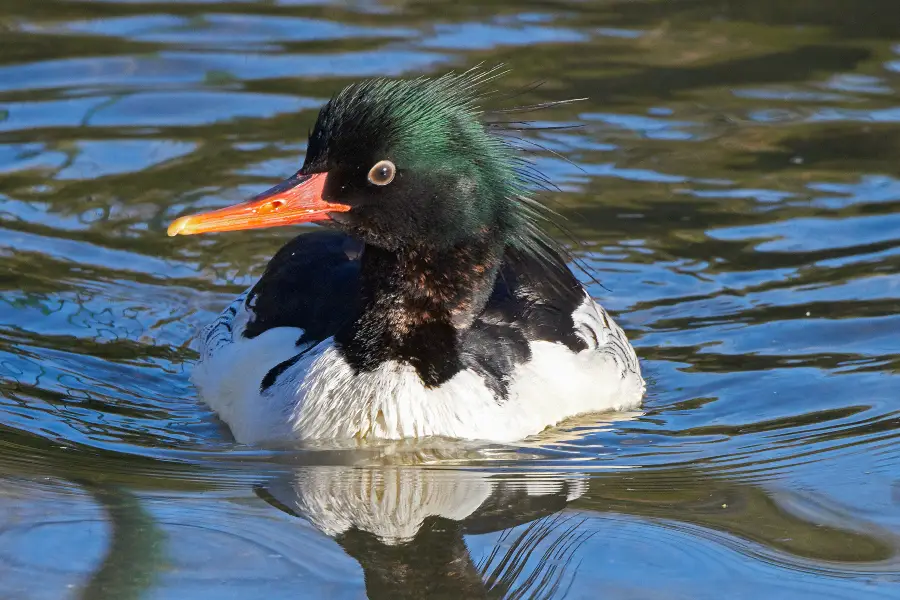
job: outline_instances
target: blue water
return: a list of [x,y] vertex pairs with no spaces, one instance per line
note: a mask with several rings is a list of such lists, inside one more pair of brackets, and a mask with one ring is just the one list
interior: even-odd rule
[[[175,2],[8,0],[0,12],[0,598],[494,598],[900,598],[900,383],[900,33],[900,5],[886,0],[507,2]],[[541,125],[580,125],[570,129],[523,132],[537,165],[560,188],[546,194],[584,244],[576,249],[600,283],[590,289],[617,317],[637,347],[649,387],[643,411],[582,419],[513,448],[455,444],[373,446],[353,451],[272,452],[236,446],[189,385],[193,335],[259,274],[269,257],[294,232],[275,230],[169,239],[164,228],[179,214],[238,201],[297,169],[318,106],[345,84],[370,76],[418,76],[481,64],[509,66],[492,107],[588,97],[532,116]]]

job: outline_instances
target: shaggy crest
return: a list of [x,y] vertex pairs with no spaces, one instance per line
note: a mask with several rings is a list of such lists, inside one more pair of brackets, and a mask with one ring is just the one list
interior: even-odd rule
[[422,77],[410,80],[377,78],[350,85],[333,97],[321,110],[310,140],[305,169],[327,168],[316,163],[324,152],[327,139],[331,158],[341,159],[337,152],[359,152],[360,147],[371,149],[372,157],[389,158],[398,164],[426,170],[451,170],[471,172],[479,202],[470,210],[472,217],[486,221],[486,215],[493,215],[511,250],[539,258],[546,264],[550,275],[562,266],[550,258],[555,253],[573,258],[569,252],[547,232],[549,226],[572,238],[557,213],[534,198],[534,192],[555,188],[526,155],[534,147],[545,150],[541,145],[516,135],[517,132],[543,129],[521,120],[503,120],[503,115],[541,109],[577,101],[568,100],[489,111],[482,110],[481,104],[495,96],[483,87],[507,72],[500,68],[482,69],[477,67],[462,73],[451,73],[435,78]]

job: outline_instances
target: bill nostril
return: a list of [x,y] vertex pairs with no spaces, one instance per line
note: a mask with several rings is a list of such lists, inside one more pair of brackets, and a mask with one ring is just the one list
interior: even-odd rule
[[281,200],[274,200],[260,206],[257,210],[258,213],[265,214],[275,212],[279,210],[283,206],[284,202]]

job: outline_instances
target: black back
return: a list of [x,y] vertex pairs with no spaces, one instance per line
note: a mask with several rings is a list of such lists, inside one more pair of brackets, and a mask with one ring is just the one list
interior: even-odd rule
[[[457,365],[454,369],[444,370],[436,381],[432,372],[419,374],[428,385],[439,385],[454,375],[461,368],[469,368],[480,374],[499,401],[505,400],[513,368],[531,358],[530,342],[542,340],[560,343],[575,351],[586,349],[588,344],[576,334],[572,314],[585,298],[585,292],[560,255],[539,259],[507,248],[485,306],[467,326],[457,329],[458,344],[449,350],[457,355],[429,357],[431,361]],[[273,327],[297,327],[305,330],[298,342],[298,355],[271,370],[262,383],[263,389],[274,383],[278,375],[299,359],[305,350],[330,337],[338,338],[359,313],[360,255],[365,251],[360,242],[342,233],[324,230],[301,235],[293,239],[273,257],[261,278],[248,295],[246,303],[253,315],[242,335],[252,338]],[[363,371],[373,365],[358,367]]]
[[253,338],[267,330],[278,327],[299,327],[305,332],[298,345],[318,342],[330,337],[356,313],[359,282],[359,256],[363,248],[361,243],[341,233],[325,230],[318,230],[297,237],[281,248],[269,262],[263,275],[247,296],[246,305],[254,315],[244,331],[244,337]]

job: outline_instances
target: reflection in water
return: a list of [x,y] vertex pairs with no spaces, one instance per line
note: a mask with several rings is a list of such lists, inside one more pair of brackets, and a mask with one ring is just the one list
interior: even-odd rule
[[124,488],[109,488],[81,482],[81,488],[90,492],[95,502],[102,506],[111,529],[109,540],[104,558],[79,594],[85,600],[98,600],[115,599],[124,600],[140,598],[155,582],[157,572],[164,567],[164,538],[159,527],[143,509],[139,500]]
[[[629,469],[608,472],[560,471],[538,458],[514,460],[515,453],[398,448],[366,458],[328,451],[221,461],[215,478],[206,477],[189,464],[190,454],[157,461],[73,447],[62,450],[39,439],[12,435],[5,442],[25,450],[55,475],[40,482],[27,473],[28,464],[3,464],[7,492],[0,497],[0,570],[11,589],[24,589],[43,568],[44,558],[30,550],[52,545],[60,550],[47,589],[79,589],[81,599],[142,597],[151,591],[204,590],[204,595],[273,588],[290,595],[304,589],[312,597],[355,588],[353,573],[326,544],[307,531],[311,525],[358,564],[369,597],[560,597],[567,591],[579,598],[598,583],[578,567],[588,562],[630,561],[650,550],[688,568],[694,559],[677,553],[700,539],[719,557],[705,568],[734,570],[744,556],[764,565],[750,589],[759,594],[780,582],[783,569],[827,577],[829,586],[847,590],[847,573],[878,579],[898,569],[898,541],[860,518],[808,498],[771,493],[753,483],[719,477],[705,469]],[[665,589],[667,578],[648,576],[645,589]],[[468,468],[430,467],[438,455],[442,464],[464,459]],[[611,590],[622,584],[617,572],[605,572]],[[65,518],[39,518],[43,510]],[[799,577],[794,585],[807,586],[812,581]],[[323,580],[310,588],[313,575]],[[476,467],[478,454],[488,461]],[[44,525],[21,528],[21,522]]]
[[[511,2],[365,0],[353,3],[6,0],[0,14],[0,597],[39,599],[94,597],[266,598],[391,596],[425,584],[480,595],[639,598],[761,598],[897,598],[898,583],[900,417],[897,406],[900,246],[900,51],[897,34],[900,3],[890,0]],[[317,107],[335,91],[363,76],[437,74],[482,63],[510,65],[497,90],[525,105],[583,96],[590,99],[532,115],[553,129],[523,131],[537,166],[561,189],[546,196],[585,245],[578,250],[602,285],[591,287],[636,344],[650,388],[643,414],[577,421],[516,449],[488,449],[401,465],[376,451],[268,453],[237,447],[196,399],[182,364],[195,358],[190,338],[252,280],[290,232],[273,230],[170,241],[164,227],[176,215],[232,203],[293,172]]]
[[[568,501],[580,495],[586,484],[585,475],[566,477],[552,473],[536,477],[507,478],[484,472],[402,467],[382,469],[327,467],[300,470],[291,481],[260,488],[259,495],[277,507],[307,519],[334,540],[363,567],[367,593],[372,598],[425,598],[552,597],[566,578],[566,571],[585,533],[564,518],[547,518],[564,509]],[[515,527],[524,523],[532,523],[520,532],[506,534],[480,565],[473,561],[463,535],[476,535]],[[554,532],[561,534],[543,550],[542,543]]]
[[[811,560],[858,563],[860,571],[876,573],[897,567],[896,542],[866,534],[867,525],[848,516],[819,510],[802,517],[801,509],[812,505],[796,497],[793,506],[781,504],[759,487],[705,477],[698,471],[632,472],[591,477],[584,473],[531,472],[517,476],[502,472],[401,467],[330,467],[306,467],[284,478],[257,488],[257,494],[278,509],[305,519],[334,540],[361,565],[370,598],[467,597],[552,597],[573,581],[569,567],[583,560],[582,545],[598,531],[590,524],[591,512],[627,515],[653,520],[677,518],[663,526],[710,537],[740,552],[757,553],[756,542],[776,550],[777,561],[808,568]],[[482,561],[474,560],[463,536],[480,535],[505,530]],[[679,497],[674,499],[667,485],[679,480]],[[843,529],[837,523],[855,523],[856,530]]]

